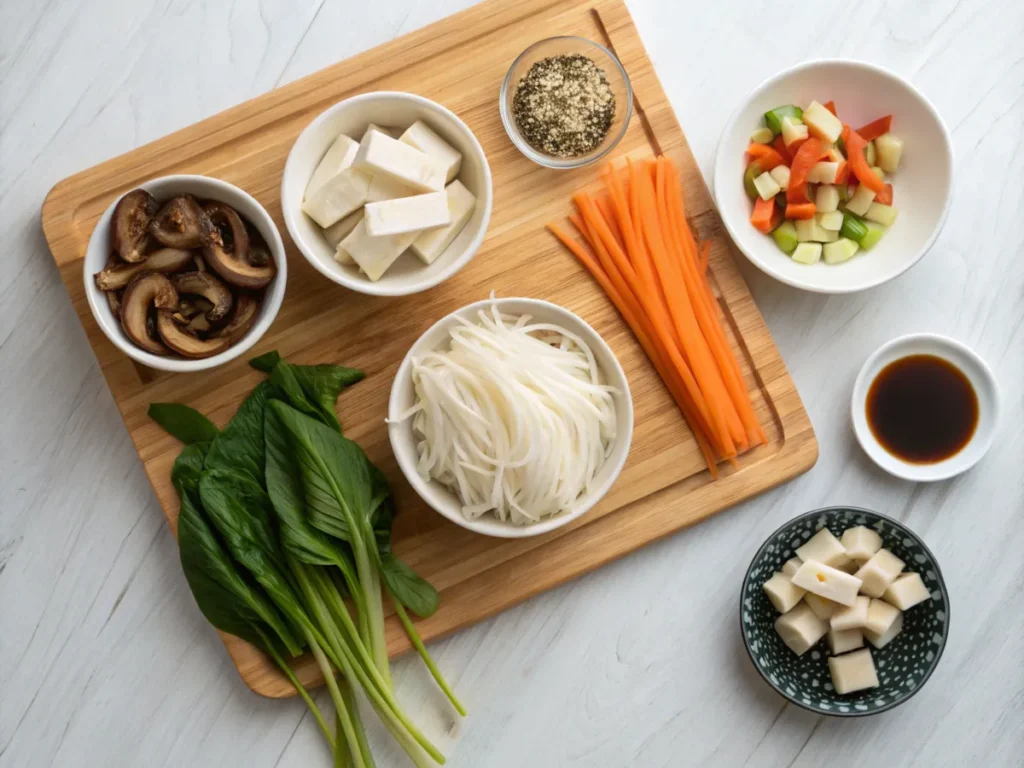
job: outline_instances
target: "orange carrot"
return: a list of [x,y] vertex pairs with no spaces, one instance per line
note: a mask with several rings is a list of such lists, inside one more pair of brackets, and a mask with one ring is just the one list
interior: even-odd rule
[[771,146],[775,149],[783,160],[783,163],[788,166],[792,163],[792,156],[788,147],[787,148],[784,140],[782,134],[778,134],[773,141]]
[[708,268],[710,251],[710,241],[703,241],[699,259],[700,273],[705,274]]
[[789,219],[804,220],[815,218],[816,206],[812,201],[808,203],[788,203],[785,210],[785,218]]
[[891,206],[893,203],[893,187],[891,183],[885,183],[883,189],[883,191],[877,194],[874,202]]
[[781,221],[781,213],[776,205],[773,198],[768,200],[758,197],[755,203],[750,219],[751,224],[759,231],[765,234],[769,234]]
[[835,116],[837,116],[837,113],[834,101],[830,100],[823,104],[824,107]]
[[752,143],[748,145],[747,152],[750,158],[758,160],[762,170],[766,172],[771,170],[777,166],[785,164],[782,156],[770,145]]
[[609,225],[613,235],[620,247],[624,246],[624,242],[620,228],[613,214],[610,198],[608,194],[595,198],[595,203]]
[[892,119],[892,115],[890,114],[876,120],[860,128],[856,131],[865,142],[869,142],[889,132],[891,128]]
[[864,154],[864,149],[868,143],[856,131],[852,131],[848,125],[844,125],[843,137],[847,150],[848,161],[851,170],[861,184],[866,186],[877,194],[883,192],[884,183],[875,173],[868,164]]

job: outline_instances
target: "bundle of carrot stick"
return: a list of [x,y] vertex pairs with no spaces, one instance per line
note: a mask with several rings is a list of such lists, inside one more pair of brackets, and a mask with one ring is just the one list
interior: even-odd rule
[[548,223],[548,228],[592,274],[625,319],[670,392],[694,434],[712,475],[716,477],[719,460],[734,462],[738,454],[766,440],[745,387],[739,365],[728,344],[706,274],[710,243],[698,245],[686,221],[678,172],[673,161],[663,156],[616,170],[610,164],[603,169],[604,191],[596,196],[582,191],[572,197],[579,211],[569,217],[585,242],[580,242],[558,223]]

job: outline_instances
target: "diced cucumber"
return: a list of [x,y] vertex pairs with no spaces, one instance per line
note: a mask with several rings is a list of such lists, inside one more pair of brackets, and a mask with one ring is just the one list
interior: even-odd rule
[[865,147],[864,152],[865,158],[869,166],[876,166],[877,160],[876,147],[874,141],[869,141]]
[[795,226],[798,242],[813,242],[817,240],[816,235],[817,229],[815,220],[813,218],[809,219],[795,220]]
[[771,175],[770,173],[766,172],[754,179],[754,185],[756,190],[762,199],[767,200],[772,200],[781,190],[780,186]]
[[864,221],[863,223],[866,229],[866,234],[858,241],[862,249],[869,250],[873,248],[880,240],[887,230],[879,223],[872,221]]
[[794,120],[791,116],[787,116],[782,119],[781,133],[785,145],[788,148],[800,141],[806,140],[809,136],[807,126]]
[[865,221],[859,216],[850,212],[846,212],[843,217],[840,233],[842,237],[859,242],[868,234],[868,228]]
[[774,138],[774,133],[768,127],[760,127],[751,134],[750,139],[751,143],[764,144],[770,144]]
[[830,264],[837,264],[842,263],[850,259],[859,249],[858,243],[850,239],[845,238],[841,238],[833,242],[828,243],[823,246],[823,255],[825,263]]
[[810,265],[818,262],[821,258],[823,246],[819,243],[814,243],[806,242],[798,245],[792,255],[792,259],[799,263]]
[[772,232],[772,236],[776,243],[783,252],[790,255],[798,246],[797,232],[793,221],[789,220],[784,220],[781,225]]
[[885,181],[885,172],[881,167],[877,166],[872,166],[871,169],[872,171],[880,180]]
[[819,161],[810,170],[807,176],[807,180],[812,183],[833,184],[839,171],[839,162]]
[[784,165],[778,165],[769,172],[771,176],[782,190],[787,190],[791,173],[790,168]]
[[754,184],[754,179],[761,175],[762,171],[759,162],[755,160],[748,165],[743,178],[743,182],[746,193],[749,199],[756,200],[759,196],[758,191]]
[[856,191],[846,203],[846,210],[863,217],[867,212],[875,198],[876,193],[863,184],[857,187]]
[[804,110],[803,121],[808,127],[810,133],[828,144],[835,143],[840,137],[843,127],[842,122],[822,105],[813,100],[810,105]]
[[896,173],[898,169],[901,159],[903,150],[903,141],[891,133],[886,133],[875,140],[878,164],[886,173]]
[[793,118],[793,122],[798,123],[802,121],[803,112],[800,108],[794,105],[783,105],[770,110],[763,115],[767,126],[772,131],[773,137],[782,132],[782,119],[785,117]]
[[823,184],[817,188],[815,199],[815,207],[817,212],[822,213],[827,213],[836,211],[839,203],[839,193],[837,187],[833,185]]
[[891,227],[895,221],[898,213],[896,208],[881,203],[873,202],[866,213],[865,218],[883,225],[887,227]]
[[844,214],[837,210],[835,211],[822,213],[818,214],[819,217],[818,222],[821,227],[827,231],[839,232],[841,230],[844,218]]

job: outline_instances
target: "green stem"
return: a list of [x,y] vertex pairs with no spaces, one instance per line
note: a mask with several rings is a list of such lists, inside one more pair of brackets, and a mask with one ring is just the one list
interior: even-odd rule
[[310,710],[323,733],[333,753],[337,750],[334,737],[326,723],[321,710],[312,699],[295,675],[291,667],[287,664],[270,643],[266,643],[266,649],[278,666],[286,676]]
[[307,641],[322,672],[336,708],[336,714],[340,728],[337,740],[340,749],[343,738],[352,759],[353,768],[367,768],[358,747],[358,741],[350,718],[336,681],[334,673],[323,651],[311,632],[307,632]]
[[358,747],[366,764],[372,768],[375,764],[368,742],[366,738],[366,733],[359,712],[358,704],[351,686],[347,681],[342,681],[343,685],[340,686],[341,692],[346,704],[347,709],[352,719],[358,743]]
[[403,606],[392,593],[391,597],[398,616],[412,644],[426,665],[431,675],[454,707],[461,716],[466,716],[467,712],[435,664]]
[[376,666],[389,687],[393,689],[393,683],[391,678],[384,623],[382,594],[379,573],[376,567],[367,560],[367,567],[369,574],[369,580],[366,587],[368,593],[367,604],[367,610],[370,626],[371,648]]
[[[352,599],[356,607],[356,618],[359,628],[359,636],[364,645],[368,646],[370,642],[369,625],[366,613],[366,609],[361,592],[350,584],[347,576],[341,584],[337,574],[332,571],[330,577],[339,593],[346,590]],[[343,591],[342,586],[346,587]],[[351,567],[351,563],[347,564]],[[354,573],[352,576],[354,580]]]
[[[335,751],[333,764],[334,768],[352,768],[351,755],[346,744],[344,749],[340,748]],[[343,726],[340,714],[336,714],[337,731],[341,735]]]

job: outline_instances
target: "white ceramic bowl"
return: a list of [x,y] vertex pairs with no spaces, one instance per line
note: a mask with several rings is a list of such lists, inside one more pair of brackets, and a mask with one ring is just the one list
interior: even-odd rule
[[[894,476],[916,482],[936,481],[951,478],[973,467],[986,453],[992,444],[1000,416],[1000,400],[998,386],[993,373],[979,356],[961,343],[941,335],[929,334],[915,334],[898,338],[885,344],[868,358],[857,377],[853,390],[851,412],[855,434],[862,448],[876,464]],[[978,398],[979,414],[977,427],[969,442],[959,452],[947,459],[932,464],[917,464],[904,461],[892,455],[876,439],[868,423],[866,411],[868,393],[874,380],[888,364],[911,355],[930,355],[942,358],[957,367],[968,379]]]
[[276,225],[261,204],[243,190],[227,182],[210,177],[195,175],[171,175],[150,180],[139,185],[161,202],[182,194],[191,194],[198,198],[214,200],[228,204],[257,229],[266,241],[277,267],[277,274],[265,291],[257,322],[241,340],[222,353],[204,359],[190,359],[154,355],[139,348],[126,336],[119,321],[112,312],[104,295],[95,285],[94,275],[105,267],[111,248],[111,220],[117,201],[113,202],[100,218],[90,238],[83,264],[83,281],[90,308],[101,329],[111,342],[132,359],[150,368],[174,372],[193,372],[214,368],[242,355],[260,339],[276,317],[283,300],[287,277],[287,263],[283,243]]
[[[714,192],[722,219],[734,242],[757,267],[782,282],[798,288],[821,293],[848,293],[868,289],[897,277],[918,262],[933,244],[943,225],[951,202],[953,158],[951,138],[935,107],[903,78],[879,67],[856,61],[824,60],[805,63],[774,76],[757,87],[731,117],[720,137],[714,171]],[[839,265],[801,265],[779,250],[772,238],[755,230],[749,222],[752,205],[744,191],[745,150],[752,132],[763,125],[763,112],[786,103],[804,106],[812,100],[835,100],[840,119],[856,128],[886,114],[893,114],[893,132],[904,141],[903,159],[893,181],[894,203],[900,212],[896,221],[877,246]]]
[[[470,261],[482,243],[490,218],[492,202],[492,182],[490,168],[481,146],[469,128],[450,110],[421,96],[399,92],[373,92],[352,97],[336,104],[317,116],[300,134],[288,155],[281,186],[282,210],[287,229],[300,251],[315,269],[332,281],[360,293],[383,296],[400,296],[424,291],[451,277]],[[332,142],[342,133],[359,140],[370,121],[386,127],[406,127],[421,119],[464,156],[458,179],[477,197],[476,210],[463,230],[435,262],[427,267],[410,252],[401,256],[377,282],[371,281],[354,266],[338,264],[334,259],[335,249],[328,244],[320,227],[301,210],[305,189],[317,165]]]
[[[403,474],[422,499],[446,518],[468,530],[496,537],[519,538],[540,535],[564,526],[586,513],[606,494],[620,473],[629,451],[633,427],[633,407],[627,379],[615,355],[596,331],[577,315],[559,306],[545,301],[525,298],[502,298],[473,303],[443,318],[426,331],[412,346],[403,361],[392,384],[388,410],[390,443]],[[617,435],[610,454],[596,477],[592,488],[578,499],[570,510],[530,525],[520,526],[486,515],[474,520],[465,519],[461,511],[461,503],[456,495],[438,482],[424,480],[416,470],[418,456],[411,418],[401,422],[393,421],[415,403],[415,395],[412,380],[413,359],[447,344],[449,330],[459,317],[475,320],[480,310],[488,308],[497,305],[500,312],[515,315],[527,314],[542,322],[556,323],[583,339],[592,350],[606,382],[618,390],[616,398]]]

